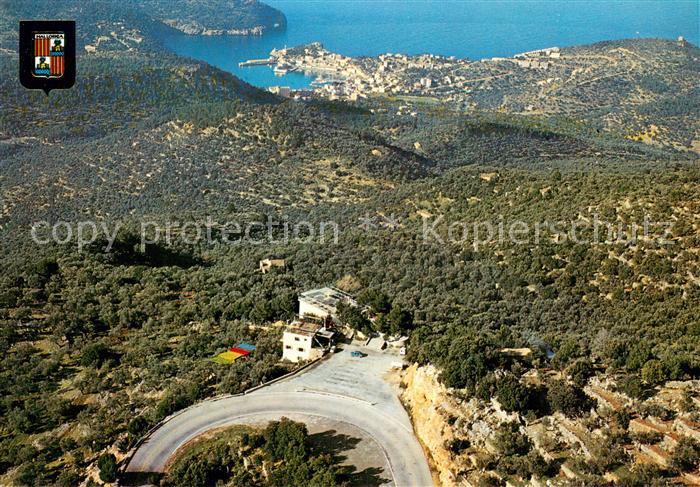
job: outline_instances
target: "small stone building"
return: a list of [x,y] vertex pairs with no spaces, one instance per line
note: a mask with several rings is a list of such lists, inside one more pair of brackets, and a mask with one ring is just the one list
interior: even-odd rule
[[259,262],[259,269],[261,273],[265,274],[269,272],[274,268],[279,268],[283,270],[286,269],[286,261],[283,259],[271,259],[267,258]]

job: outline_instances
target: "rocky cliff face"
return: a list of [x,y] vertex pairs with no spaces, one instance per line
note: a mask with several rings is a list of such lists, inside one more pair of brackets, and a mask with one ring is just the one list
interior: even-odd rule
[[428,454],[436,485],[451,487],[477,484],[483,475],[482,464],[484,458],[495,452],[491,440],[495,432],[501,424],[518,419],[517,415],[504,412],[496,401],[480,402],[475,398],[462,398],[447,389],[438,379],[439,371],[434,367],[413,365],[404,371],[402,378],[403,391],[401,398],[411,416],[416,434]]
[[405,371],[402,381],[405,386],[401,397],[411,416],[416,434],[426,450],[434,475],[436,484],[447,487],[459,485],[457,481],[457,468],[452,455],[448,448],[450,443],[454,438],[454,433],[449,423],[450,399],[444,386],[439,383],[437,370],[433,366],[421,367],[413,365]]

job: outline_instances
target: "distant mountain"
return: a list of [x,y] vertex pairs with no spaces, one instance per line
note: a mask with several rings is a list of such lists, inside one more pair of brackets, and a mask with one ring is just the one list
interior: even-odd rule
[[[215,214],[275,212],[283,208],[304,208],[323,201],[358,201],[379,187],[387,188],[391,181],[410,179],[426,175],[431,162],[412,151],[400,148],[370,131],[363,132],[314,107],[285,101],[206,64],[151,50],[116,51],[104,50],[79,56],[80,77],[72,90],[52,92],[50,97],[21,88],[14,77],[16,57],[0,54],[0,192],[0,239],[19,237],[15,230],[26,229],[31,221],[82,218],[86,215],[110,220],[149,215]],[[22,252],[23,244],[9,244],[13,251]]]
[[[282,30],[286,28],[286,19],[283,13],[257,0],[126,0],[97,0],[88,4],[77,0],[67,0],[59,2],[48,2],[44,0],[2,0],[0,4],[0,13],[9,26],[16,30],[16,20],[38,18],[57,18],[76,19],[78,28],[78,35],[81,40],[90,39],[106,24],[120,23],[116,31],[133,29],[149,31],[163,24],[192,35],[261,35],[270,30]],[[10,49],[14,46],[2,46]],[[114,31],[107,31],[108,36]],[[50,11],[50,15],[43,14]]]
[[283,30],[286,26],[286,19],[283,13],[267,5],[256,0],[179,0],[175,2],[160,0],[149,0],[145,1],[131,0],[136,4],[153,13],[153,17],[187,34],[196,35],[240,35],[261,34],[270,30]]
[[0,53],[0,185],[3,201],[0,216],[0,237],[39,219],[58,220],[89,216],[108,220],[148,215],[229,214],[231,209],[246,214],[308,209],[322,202],[352,204],[401,182],[437,174],[462,165],[539,166],[563,159],[594,163],[601,158],[637,167],[660,157],[650,149],[628,141],[603,147],[590,132],[557,131],[557,125],[510,114],[477,116],[426,110],[418,117],[397,116],[389,103],[373,112],[341,104],[318,107],[285,101],[249,85],[230,74],[203,63],[169,53],[153,39],[148,22],[117,11],[107,2],[83,15],[85,46],[78,58],[80,76],[74,89],[53,92],[50,97],[21,88],[14,79],[16,55]]

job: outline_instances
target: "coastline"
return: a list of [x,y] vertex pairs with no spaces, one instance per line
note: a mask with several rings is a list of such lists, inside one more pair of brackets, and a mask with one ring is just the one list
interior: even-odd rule
[[[270,32],[282,32],[286,30],[288,21],[284,12],[265,3],[257,1],[247,2],[247,10],[245,14],[246,19],[229,20],[226,11],[221,10],[226,4],[217,6],[214,1],[210,7],[215,10],[217,14],[208,13],[203,17],[195,15],[183,16],[173,18],[167,11],[154,14],[154,20],[158,21],[164,25],[188,36],[204,36],[208,37],[219,36],[262,36]],[[235,13],[236,3],[228,8],[234,8],[228,13]]]

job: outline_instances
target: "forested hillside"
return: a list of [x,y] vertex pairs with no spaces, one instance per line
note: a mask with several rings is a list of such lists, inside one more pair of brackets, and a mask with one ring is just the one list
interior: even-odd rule
[[[338,243],[290,243],[271,246],[243,245],[150,246],[144,255],[127,237],[107,256],[98,245],[80,255],[68,247],[53,247],[47,260],[31,259],[21,271],[9,273],[2,283],[5,425],[13,434],[3,441],[3,462],[9,473],[27,479],[41,470],[43,483],[76,473],[115,440],[124,452],[143,430],[169,412],[218,392],[234,392],[281,373],[277,331],[248,330],[248,324],[267,324],[293,316],[296,295],[307,287],[339,281],[372,303],[388,301],[381,330],[411,332],[411,359],[443,367],[447,383],[455,387],[476,387],[487,368],[463,367],[471,363],[498,364],[494,351],[502,347],[533,346],[544,353],[578,344],[557,362],[595,354],[602,362],[634,377],[640,365],[624,365],[639,340],[648,346],[645,353],[662,361],[668,379],[697,377],[699,286],[697,215],[671,228],[674,245],[578,244],[570,243],[531,245],[488,243],[475,250],[469,241],[444,244],[421,237],[422,220],[427,214],[470,222],[504,218],[532,221],[618,215],[632,221],[643,207],[660,220],[696,213],[700,178],[697,168],[681,167],[638,173],[613,168],[594,170],[563,160],[549,170],[476,166],[454,170],[439,178],[409,183],[353,205],[321,202],[309,208],[312,221],[337,218],[345,229]],[[254,341],[259,347],[255,361],[225,368],[206,360],[240,339]],[[271,254],[285,256],[292,270],[264,277],[257,272],[257,261]],[[394,214],[401,227],[357,228],[358,218]],[[30,437],[36,446],[30,462],[22,451]],[[392,298],[371,300],[376,292]],[[497,173],[490,183],[481,175]],[[129,425],[135,415],[143,418]]]
[[[149,21],[133,32],[112,36],[94,52],[79,56],[81,76],[74,90],[45,94],[24,92],[15,82],[16,55],[0,50],[0,320],[0,484],[75,486],[108,450],[120,459],[151,425],[196,401],[220,393],[238,392],[289,370],[280,362],[279,329],[273,323],[294,317],[297,293],[312,286],[339,284],[377,312],[376,331],[410,334],[409,359],[439,368],[441,380],[459,394],[493,391],[495,368],[522,375],[521,367],[498,357],[503,347],[532,347],[541,367],[565,368],[586,357],[643,395],[668,380],[698,379],[700,367],[700,168],[694,155],[567,127],[547,118],[477,113],[457,116],[439,107],[423,109],[416,117],[398,115],[389,101],[379,102],[373,111],[336,103],[302,104],[278,99],[210,66],[167,53],[148,35]],[[337,222],[338,240],[301,240],[228,244],[221,241],[188,243],[177,237],[184,222],[263,222],[269,217],[288,222]],[[110,253],[101,239],[79,251],[74,243],[39,245],[31,240],[31,224],[39,220],[123,225]],[[578,223],[583,239],[579,243],[547,225],[537,241],[461,236],[473,223]],[[140,246],[139,225],[142,221],[177,222],[174,241]],[[254,359],[224,367],[208,359],[244,339],[257,345]],[[257,270],[258,260],[274,255],[287,259],[288,270],[262,275]],[[105,15],[110,22],[130,14],[108,5],[83,15]],[[12,45],[14,24],[1,16],[1,47]],[[633,241],[630,226],[649,220],[648,232]],[[591,225],[597,219],[604,223],[602,240],[595,238]],[[101,34],[83,31],[85,45]],[[655,382],[642,372],[650,361]],[[607,239],[607,224],[614,225],[615,235]],[[19,12],[16,2],[2,4]]]

